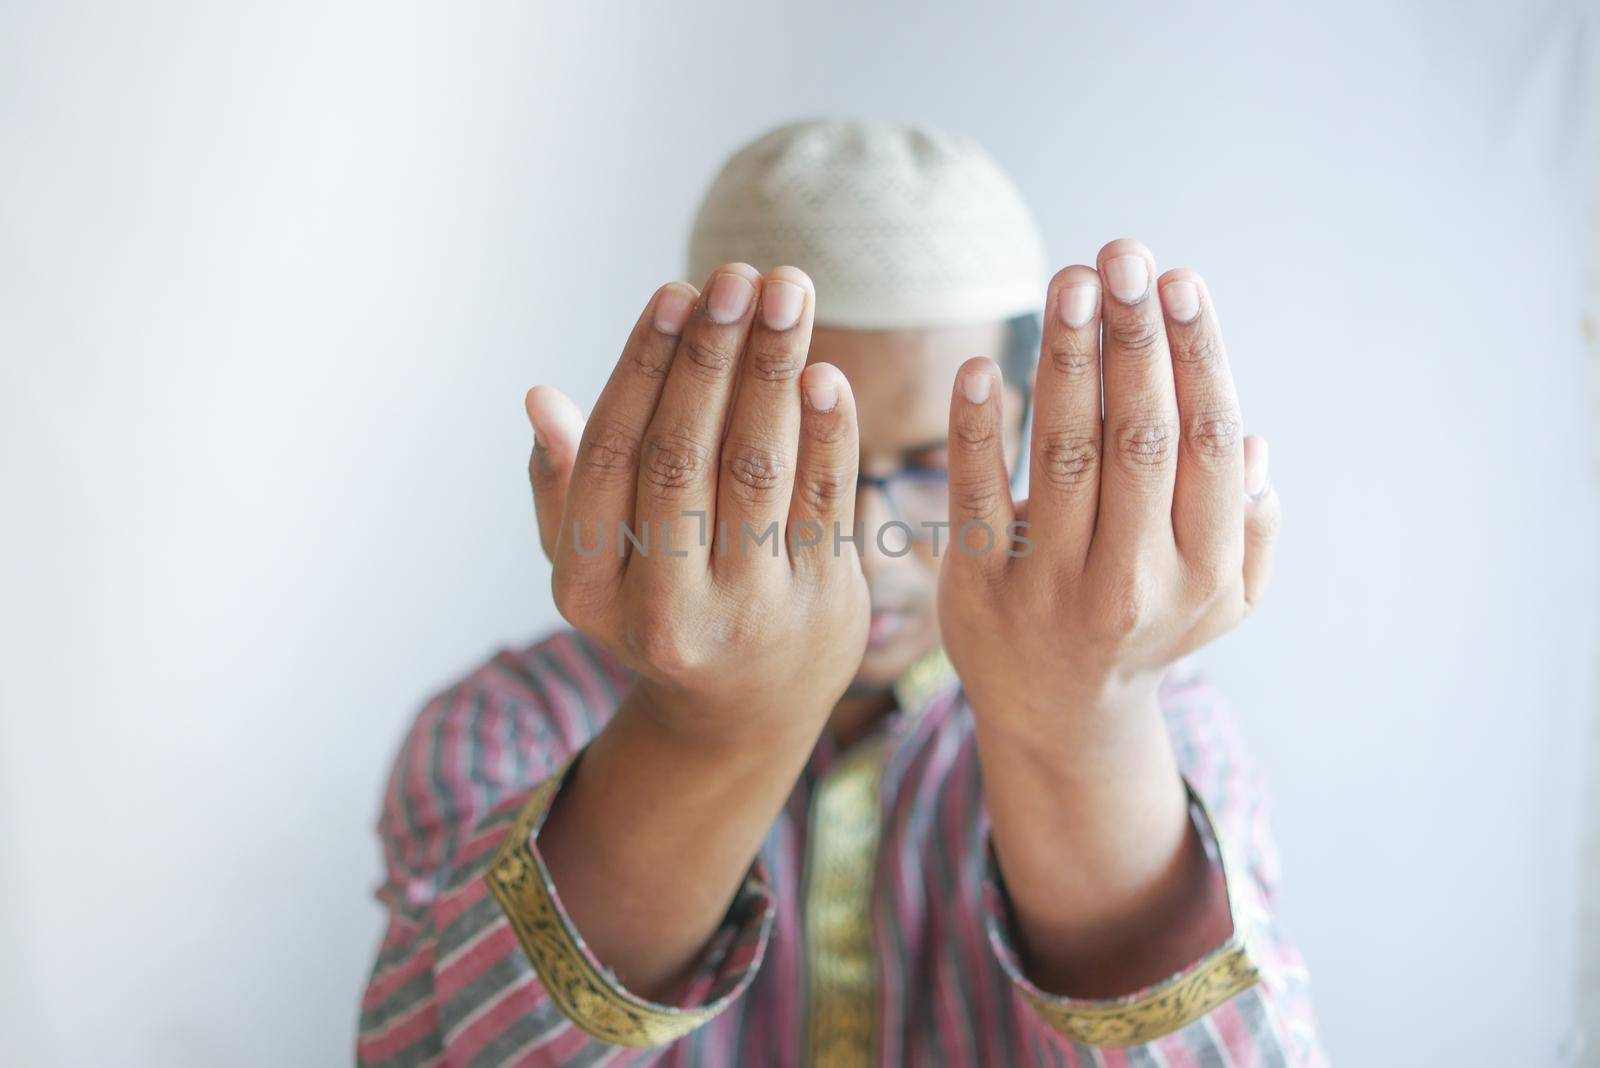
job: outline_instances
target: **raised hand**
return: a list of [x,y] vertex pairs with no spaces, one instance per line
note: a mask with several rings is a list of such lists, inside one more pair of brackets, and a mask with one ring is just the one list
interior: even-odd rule
[[843,375],[831,364],[806,365],[816,299],[810,279],[800,270],[780,266],[764,278],[751,266],[735,262],[713,272],[703,295],[682,282],[661,287],[643,311],[586,426],[568,399],[542,386],[529,392],[526,405],[538,439],[530,465],[543,546],[553,559],[554,599],[565,618],[634,669],[635,683],[565,781],[537,838],[545,863],[578,929],[599,958],[637,995],[666,997],[717,928],[825,722],[861,663],[869,618],[868,593],[853,542],[836,548],[830,531],[853,529],[859,439],[853,395]]
[[[1193,271],[1173,270],[1156,279],[1152,255],[1139,243],[1122,239],[1103,248],[1096,267],[1065,267],[1051,282],[1036,385],[1029,499],[1018,506],[1011,501],[1002,449],[999,368],[984,357],[961,368],[951,404],[950,449],[952,549],[945,558],[939,612],[946,646],[980,715],[1053,719],[1150,702],[1163,671],[1176,659],[1234,626],[1265,591],[1279,514],[1277,496],[1266,484],[1265,444],[1242,436],[1240,411],[1216,315],[1203,281]],[[1027,541],[1007,552],[1006,529],[1021,517]],[[983,553],[985,527],[993,533],[994,548]],[[958,536],[967,523],[966,552]]]
[[[1051,282],[1037,380],[1029,500],[1013,504],[1002,451],[999,368],[989,359],[970,359],[957,375],[950,416],[951,536],[938,594],[941,632],[973,708],[993,838],[1033,979],[1051,992],[1087,997],[1124,995],[1174,973],[1223,941],[1231,930],[1226,892],[1187,818],[1186,797],[1156,695],[1159,678],[1175,660],[1236,624],[1264,592],[1280,507],[1266,480],[1265,443],[1242,437],[1240,413],[1214,309],[1205,285],[1195,273],[1176,269],[1156,278],[1152,255],[1140,244],[1125,239],[1105,246],[1095,267],[1066,267]],[[1026,520],[1025,543],[1006,536],[1016,519]]]
[[552,558],[555,602],[565,618],[633,668],[650,706],[681,729],[723,738],[776,720],[815,735],[860,664],[869,614],[865,582],[851,541],[836,546],[831,531],[853,529],[858,446],[855,403],[845,377],[829,364],[806,365],[816,300],[810,279],[799,269],[781,266],[764,278],[749,265],[734,262],[712,273],[703,296],[683,282],[661,287],[640,317],[586,426],[566,398],[543,386],[530,391],[527,404],[539,438],[530,466],[543,545]]

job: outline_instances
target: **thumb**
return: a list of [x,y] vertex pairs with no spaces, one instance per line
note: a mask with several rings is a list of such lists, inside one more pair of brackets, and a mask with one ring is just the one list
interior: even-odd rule
[[585,421],[577,406],[559,390],[543,385],[533,387],[525,397],[525,410],[534,432],[534,442],[528,467],[541,543],[547,559],[553,559],[578,445]]

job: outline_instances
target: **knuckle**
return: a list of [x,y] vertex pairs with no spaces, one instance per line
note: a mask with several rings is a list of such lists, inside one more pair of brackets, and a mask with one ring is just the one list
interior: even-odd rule
[[1222,365],[1224,358],[1224,350],[1219,337],[1213,331],[1203,330],[1174,346],[1173,355],[1174,361],[1192,372],[1199,373],[1211,372]]
[[747,351],[748,372],[757,380],[775,383],[789,382],[796,378],[804,370],[804,356],[792,345],[777,337],[752,340]]
[[786,467],[783,456],[772,448],[748,443],[730,444],[725,449],[725,470],[731,492],[744,503],[767,503],[774,499],[782,488]]
[[1216,460],[1231,456],[1240,443],[1242,426],[1238,415],[1230,408],[1217,408],[1202,412],[1193,420],[1187,435],[1189,446],[1196,455],[1204,459]]
[[559,566],[553,569],[551,584],[553,600],[561,616],[574,627],[582,631],[594,617],[595,609],[600,606],[601,598],[592,584],[579,581],[569,569]]
[[976,518],[991,515],[999,503],[999,492],[995,486],[986,482],[952,484],[950,490],[950,504],[957,514]]
[[1165,335],[1163,324],[1141,316],[1130,316],[1110,323],[1106,329],[1107,337],[1122,354],[1137,357],[1148,357],[1158,352]]
[[1229,572],[1224,566],[1222,560],[1216,557],[1187,562],[1186,568],[1188,585],[1192,593],[1198,600],[1208,603],[1212,602],[1229,587],[1230,581]]
[[574,601],[572,585],[569,581],[564,580],[562,570],[557,567],[552,576],[552,599],[560,615],[570,623],[576,626],[577,622],[574,618],[574,612],[577,607]]
[[1049,343],[1048,352],[1052,365],[1062,374],[1071,378],[1082,377],[1095,369],[1097,362],[1097,355],[1073,333],[1066,331],[1058,331]]
[[632,477],[638,458],[638,445],[633,435],[614,424],[590,422],[580,457],[583,469],[589,476],[601,478]]
[[719,378],[726,373],[733,361],[733,353],[727,345],[703,333],[693,333],[684,337],[680,344],[680,351],[684,358],[684,365],[704,377]]
[[1131,467],[1138,469],[1158,468],[1168,463],[1173,457],[1174,435],[1171,425],[1163,420],[1148,420],[1128,423],[1118,429],[1114,437],[1118,456]]
[[653,674],[668,679],[682,678],[692,673],[699,665],[702,655],[686,628],[674,624],[667,613],[647,607],[632,621],[628,631],[627,642],[636,657],[650,668]]
[[1093,437],[1070,431],[1053,431],[1044,435],[1040,444],[1038,464],[1041,474],[1050,484],[1065,488],[1077,487],[1090,480],[1095,472],[1099,452],[1098,443]]
[[706,449],[688,435],[681,432],[672,432],[651,436],[647,443],[641,472],[645,482],[661,495],[675,494],[699,483],[703,478],[708,465],[708,454]]
[[835,510],[853,494],[853,479],[845,472],[833,469],[808,470],[797,480],[796,493],[802,505],[814,512],[824,514]]
[[659,380],[666,377],[672,362],[672,353],[670,349],[657,344],[645,343],[635,346],[629,356],[630,366],[637,375],[646,379]]
[[955,448],[968,453],[982,453],[991,448],[996,440],[996,429],[992,422],[986,418],[970,416],[961,416],[954,421],[951,427],[950,441]]
[[1154,607],[1149,589],[1135,576],[1130,576],[1112,585],[1107,592],[1096,614],[1102,637],[1116,643],[1125,641],[1140,633],[1151,619]]

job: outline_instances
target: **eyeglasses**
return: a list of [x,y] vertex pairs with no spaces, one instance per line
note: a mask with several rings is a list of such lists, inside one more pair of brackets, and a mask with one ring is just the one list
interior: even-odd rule
[[903,523],[910,528],[910,537],[916,541],[931,541],[937,526],[949,522],[949,486],[947,470],[931,468],[904,468],[883,476],[858,474],[858,493],[862,487],[870,486],[879,490],[887,503],[892,519]]

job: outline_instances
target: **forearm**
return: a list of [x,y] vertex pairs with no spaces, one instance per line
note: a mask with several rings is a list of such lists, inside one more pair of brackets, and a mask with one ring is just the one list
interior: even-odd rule
[[612,720],[588,747],[564,785],[539,836],[539,847],[571,919],[601,962],[614,970],[624,987],[655,1000],[667,996],[719,926],[762,841],[804,765],[818,733],[799,722],[787,733],[762,732],[710,740],[677,732],[655,715],[637,687],[622,702]]
[[1209,861],[1188,817],[1186,793],[1156,701],[1151,696],[1112,707],[1057,709],[1049,717],[986,716],[976,705],[977,736],[995,850],[1022,939],[1030,975],[1042,987],[1054,993],[1090,998],[1128,994],[1182,969],[1225,939],[1230,931],[1226,892],[1220,872]]

